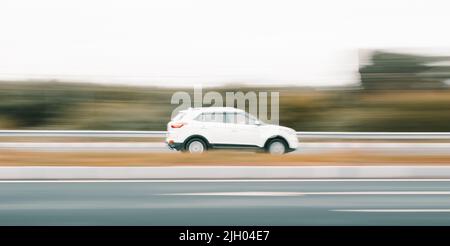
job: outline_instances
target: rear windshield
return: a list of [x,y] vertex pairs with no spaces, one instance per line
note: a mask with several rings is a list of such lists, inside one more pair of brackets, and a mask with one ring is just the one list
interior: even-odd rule
[[180,112],[171,120],[176,121],[181,120],[186,114],[186,112]]

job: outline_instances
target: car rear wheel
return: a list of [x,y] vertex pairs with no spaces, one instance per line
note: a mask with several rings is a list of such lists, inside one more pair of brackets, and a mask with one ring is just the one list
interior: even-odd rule
[[285,143],[282,140],[276,139],[270,142],[267,147],[267,152],[273,155],[281,155],[285,153],[287,148]]
[[191,139],[186,145],[186,150],[190,153],[195,154],[199,154],[204,152],[207,150],[206,145],[202,140],[198,139]]

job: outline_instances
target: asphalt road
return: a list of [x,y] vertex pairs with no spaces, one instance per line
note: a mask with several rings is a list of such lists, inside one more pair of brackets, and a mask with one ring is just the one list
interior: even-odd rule
[[445,180],[183,180],[87,181],[0,181],[0,225],[450,225],[450,179]]

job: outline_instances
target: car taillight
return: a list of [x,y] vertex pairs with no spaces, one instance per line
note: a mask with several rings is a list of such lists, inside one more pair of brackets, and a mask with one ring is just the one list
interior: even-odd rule
[[185,123],[172,123],[171,126],[171,128],[180,128],[184,126],[185,125],[187,124]]

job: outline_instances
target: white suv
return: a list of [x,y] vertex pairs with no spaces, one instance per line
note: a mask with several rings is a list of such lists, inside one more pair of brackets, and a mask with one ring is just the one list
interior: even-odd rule
[[298,146],[298,140],[295,131],[290,128],[262,123],[258,119],[242,110],[229,107],[206,107],[204,108],[191,108],[187,110],[180,111],[167,126],[167,137],[166,141],[169,147],[176,150],[187,151],[191,153],[201,153],[209,149],[226,148],[254,148],[268,152],[272,154],[283,154],[295,150]]

